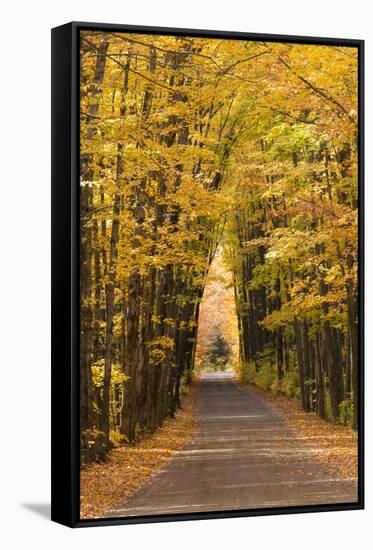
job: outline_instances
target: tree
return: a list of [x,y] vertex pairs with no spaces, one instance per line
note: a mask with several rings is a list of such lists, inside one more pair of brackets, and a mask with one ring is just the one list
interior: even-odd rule
[[221,334],[218,334],[215,338],[208,352],[207,358],[208,364],[213,366],[215,370],[225,370],[231,356],[231,349],[229,345]]

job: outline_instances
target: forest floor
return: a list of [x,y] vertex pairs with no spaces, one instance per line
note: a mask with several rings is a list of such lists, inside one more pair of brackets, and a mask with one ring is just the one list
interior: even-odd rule
[[192,386],[182,399],[182,405],[183,409],[178,411],[175,418],[167,418],[162,427],[152,434],[144,436],[134,444],[121,446],[112,450],[106,462],[90,465],[81,471],[81,493],[80,515],[82,519],[103,517],[106,510],[127,498],[142,484],[161,469],[172,457],[175,451],[180,450],[187,445],[195,431],[196,425],[196,387]]
[[300,400],[280,393],[274,393],[268,390],[263,390],[254,385],[240,382],[240,385],[270,405],[291,427],[297,435],[297,440],[302,439],[304,446],[318,450],[313,455],[315,460],[329,467],[331,473],[337,473],[340,478],[349,479],[358,477],[358,454],[357,433],[350,428],[342,425],[334,425],[329,422],[318,417],[315,413],[305,412],[302,408]]

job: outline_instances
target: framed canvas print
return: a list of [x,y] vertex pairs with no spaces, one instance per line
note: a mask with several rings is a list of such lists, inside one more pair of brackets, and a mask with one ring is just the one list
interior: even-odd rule
[[356,509],[363,508],[363,42],[359,40],[304,37],[82,23],[71,23],[52,30],[52,416],[52,519],[69,526],[79,526]]

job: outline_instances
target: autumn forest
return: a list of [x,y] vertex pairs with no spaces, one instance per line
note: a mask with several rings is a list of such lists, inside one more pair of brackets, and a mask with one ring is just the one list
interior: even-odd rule
[[81,315],[80,362],[81,467],[106,460],[112,448],[135,444],[184,410],[183,399],[198,382],[201,373],[232,373],[237,383],[299,401],[302,411],[325,422],[354,431],[358,428],[358,306],[357,278],[358,260],[358,75],[357,48],[350,47],[94,31],[86,30],[80,35],[80,242],[80,293]]

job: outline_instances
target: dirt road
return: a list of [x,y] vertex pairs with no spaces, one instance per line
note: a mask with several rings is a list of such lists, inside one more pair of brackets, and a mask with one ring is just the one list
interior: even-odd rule
[[218,373],[204,375],[199,388],[198,431],[186,449],[178,452],[164,468],[141,487],[126,501],[108,512],[106,516],[140,516],[160,514],[241,509],[333,503],[357,502],[357,485],[355,480],[343,480],[331,475],[326,466],[313,460],[314,449],[304,445],[304,441],[297,436],[281,417],[257,397],[237,385],[229,374]]

